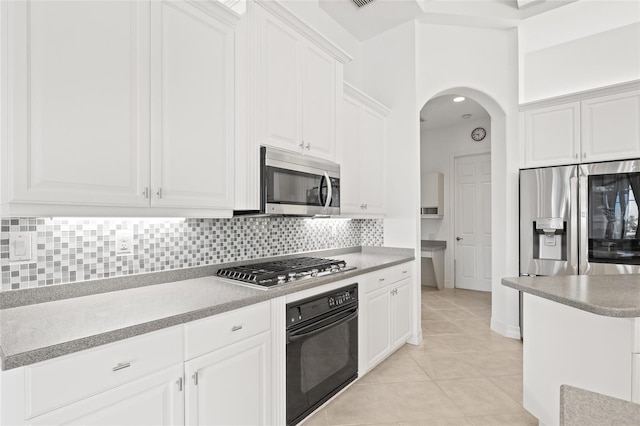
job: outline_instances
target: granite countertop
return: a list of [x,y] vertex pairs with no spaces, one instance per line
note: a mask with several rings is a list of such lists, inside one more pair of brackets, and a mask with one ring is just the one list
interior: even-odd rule
[[[2,371],[38,362],[142,334],[214,315],[313,287],[348,278],[409,261],[414,260],[413,249],[361,248],[348,252],[338,250],[340,258],[357,269],[329,276],[307,279],[266,290],[255,289],[211,276],[202,277],[127,289],[1,309],[0,314],[0,357],[2,361]],[[156,278],[162,279],[160,271]]]
[[434,240],[421,240],[421,250],[424,251],[432,251],[445,250],[446,248],[446,241]]
[[503,278],[502,284],[509,287],[572,307],[600,315],[614,317],[640,317],[640,274],[628,274],[624,275],[583,275]]

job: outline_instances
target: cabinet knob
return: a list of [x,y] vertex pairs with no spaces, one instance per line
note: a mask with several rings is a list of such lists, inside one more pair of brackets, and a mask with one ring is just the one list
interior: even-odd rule
[[310,150],[310,143],[307,143],[305,148],[308,150]]
[[302,141],[299,145],[300,148],[304,148],[304,141]]
[[385,278],[379,278],[380,283],[381,282],[385,281]]
[[241,325],[236,325],[232,327],[231,330],[233,332],[241,330],[244,327]]
[[457,242],[458,241],[463,240],[463,238],[461,237],[456,237]]

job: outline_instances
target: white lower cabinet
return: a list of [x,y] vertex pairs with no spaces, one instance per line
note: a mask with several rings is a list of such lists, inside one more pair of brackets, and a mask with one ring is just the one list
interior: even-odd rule
[[363,310],[365,314],[362,319],[361,328],[364,338],[360,348],[366,352],[360,359],[359,371],[361,375],[372,368],[389,355],[397,348],[406,342],[411,332],[411,302],[412,274],[413,262],[366,275],[368,276],[361,281],[365,293]]
[[366,295],[365,303],[367,304],[366,353],[367,366],[372,366],[384,359],[391,349],[391,296],[390,285],[379,290]]
[[134,426],[149,425],[184,425],[184,415],[183,363],[179,363],[172,367],[110,390],[82,400],[28,420],[27,425],[128,425]]
[[271,419],[271,367],[270,348],[271,332],[266,332],[199,357],[185,363],[185,371],[188,383],[186,391],[187,408],[186,415],[186,425],[262,425],[269,424]]

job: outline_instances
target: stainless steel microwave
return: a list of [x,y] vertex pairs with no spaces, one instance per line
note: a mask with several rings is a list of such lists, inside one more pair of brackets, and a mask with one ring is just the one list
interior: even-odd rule
[[267,147],[260,147],[260,211],[251,211],[235,212],[236,215],[245,214],[289,215],[293,216],[340,215],[340,166],[335,163],[320,159]]

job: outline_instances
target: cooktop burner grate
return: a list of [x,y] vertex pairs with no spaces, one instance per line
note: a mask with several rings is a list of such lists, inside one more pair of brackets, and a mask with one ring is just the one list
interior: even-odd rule
[[346,262],[341,260],[311,257],[300,257],[294,258],[239,266],[219,269],[216,274],[220,277],[228,278],[248,283],[269,287],[302,278],[330,274],[355,268],[346,266]]

